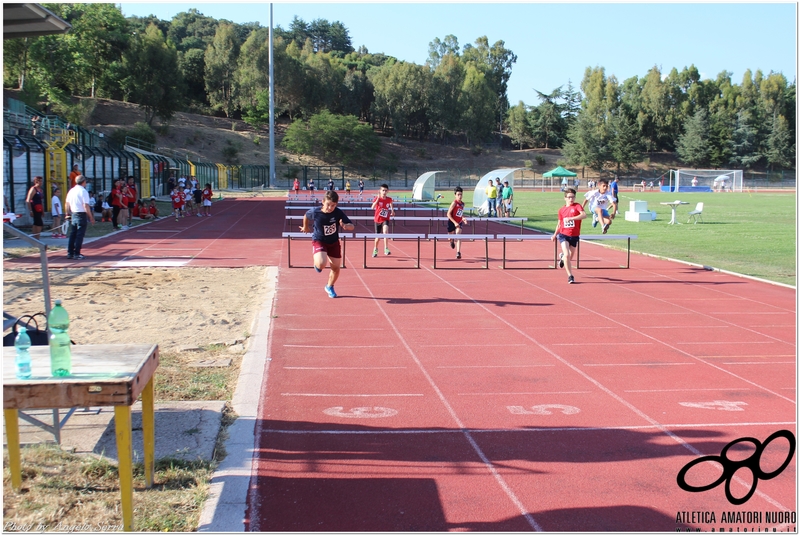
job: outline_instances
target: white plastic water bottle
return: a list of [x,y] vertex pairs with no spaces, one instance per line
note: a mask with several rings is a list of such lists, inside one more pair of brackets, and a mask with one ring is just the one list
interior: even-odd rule
[[26,328],[23,327],[18,333],[15,339],[15,346],[16,352],[15,363],[16,377],[19,379],[29,379],[31,376],[31,359],[29,349],[31,345],[31,341]]

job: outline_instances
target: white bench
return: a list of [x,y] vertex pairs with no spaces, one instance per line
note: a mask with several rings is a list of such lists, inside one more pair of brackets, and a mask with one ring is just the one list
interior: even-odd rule
[[376,238],[380,239],[385,238],[392,240],[411,240],[415,239],[417,242],[417,249],[416,268],[420,269],[420,243],[422,239],[427,239],[427,235],[423,233],[402,233],[398,234],[394,233],[389,233],[385,234],[381,233],[359,233],[355,236],[358,238],[363,238],[364,244],[363,268],[367,269],[367,259],[368,255],[367,240],[373,240]]
[[[287,238],[288,250],[288,268],[297,267],[312,267],[310,266],[292,266],[291,261],[291,242],[295,239],[312,239],[312,233],[294,232],[283,232],[281,237]],[[346,267],[346,239],[354,237],[352,233],[339,233],[339,237],[341,238],[343,250],[342,251],[342,268]]]

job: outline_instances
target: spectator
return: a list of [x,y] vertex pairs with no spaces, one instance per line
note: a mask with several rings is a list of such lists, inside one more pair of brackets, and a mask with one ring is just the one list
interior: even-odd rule
[[39,239],[43,228],[44,198],[42,189],[43,177],[39,176],[35,176],[33,186],[30,188],[26,197],[26,202],[29,213],[33,219],[32,234],[34,238]]
[[497,189],[493,184],[493,180],[489,179],[485,192],[488,202],[488,217],[496,217],[496,211]]
[[79,166],[78,164],[74,164],[72,167],[72,171],[71,171],[69,176],[70,184],[70,188],[73,188],[76,184],[76,177],[80,175]]
[[148,212],[153,218],[154,219],[158,219],[159,213],[159,211],[157,207],[155,197],[151,197],[149,201]]
[[52,238],[66,238],[67,236],[61,233],[60,227],[61,225],[62,211],[62,207],[60,199],[60,195],[61,191],[60,188],[56,187],[51,200],[51,209],[53,222],[52,223]]
[[505,217],[510,217],[513,213],[513,188],[510,186],[508,181],[505,181],[504,184],[502,201],[503,207],[505,213]]
[[65,205],[65,211],[67,219],[70,220],[70,231],[68,245],[67,258],[72,259],[84,259],[81,250],[88,222],[94,223],[94,218],[89,203],[89,196],[84,186],[86,181],[83,175],[76,176],[76,184],[67,194]]
[[127,187],[128,191],[127,196],[127,207],[129,212],[128,219],[128,225],[132,224],[132,217],[131,213],[133,209],[136,204],[138,197],[137,189],[135,183],[135,176],[128,176],[127,181]]

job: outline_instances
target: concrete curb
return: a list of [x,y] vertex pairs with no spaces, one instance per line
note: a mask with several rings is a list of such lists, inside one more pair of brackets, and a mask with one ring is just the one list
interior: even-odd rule
[[267,292],[262,307],[253,324],[249,348],[242,361],[240,373],[232,403],[237,419],[228,429],[229,437],[225,443],[227,455],[212,476],[209,494],[200,516],[198,532],[243,532],[248,493],[252,474],[253,453],[255,448],[255,429],[262,390],[265,384],[268,367],[268,352],[271,329],[271,317],[278,273],[278,267],[268,267],[264,275],[267,285]]

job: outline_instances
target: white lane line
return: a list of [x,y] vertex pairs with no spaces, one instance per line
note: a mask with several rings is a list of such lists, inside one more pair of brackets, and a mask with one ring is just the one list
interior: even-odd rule
[[[372,348],[392,348],[395,346],[387,345],[336,345],[335,348],[338,349],[349,349]],[[284,344],[283,347],[302,348],[320,348],[329,349],[332,347],[326,344],[320,345],[304,345],[288,344]]]
[[390,366],[358,367],[304,367],[290,366],[286,366],[282,369],[291,370],[369,370],[392,369],[405,369],[408,367],[402,366]]
[[729,388],[700,388],[692,389],[688,388],[684,389],[654,389],[632,390],[625,390],[625,392],[634,393],[668,392],[680,392],[703,391],[747,391],[751,389],[747,388],[741,388],[731,387]]
[[180,261],[154,260],[149,261],[145,260],[123,260],[111,265],[114,267],[180,267],[186,265],[190,260]]
[[729,365],[753,365],[774,364],[790,364],[795,365],[797,361],[780,361],[764,362],[722,362],[722,364]]
[[[604,346],[609,346],[611,345],[616,346],[639,345],[654,345],[654,342],[607,342],[603,341],[602,344]],[[597,344],[594,342],[584,342],[580,343],[556,343],[548,344],[554,346],[588,346],[593,347]]]
[[486,368],[490,369],[499,368],[520,368],[543,367],[554,367],[554,364],[525,364],[523,365],[472,365],[474,366],[466,365],[457,365],[437,366],[438,369],[472,369],[477,368],[481,369]]
[[550,392],[497,392],[475,393],[459,393],[456,395],[465,396],[475,396],[498,395],[547,395],[570,394],[590,394],[595,392],[589,391],[552,391]]
[[583,366],[590,367],[603,367],[626,366],[670,366],[693,365],[697,364],[692,362],[681,363],[676,363],[605,363],[587,364],[583,364]]
[[[495,480],[528,523],[536,531],[544,531],[510,487],[494,465],[481,449],[471,434],[460,419],[451,405],[421,362],[416,354],[387,313],[383,305],[376,297],[362,276],[360,270],[356,268],[355,273],[363,286],[379,309],[399,340],[428,382],[445,408],[449,413],[459,429]],[[428,273],[432,273],[429,268],[425,268]],[[436,275],[439,280],[443,280],[440,276]],[[501,319],[497,315],[493,314],[497,319]]]
[[[730,422],[726,423],[700,423],[682,424],[678,423],[670,424],[627,426],[568,427],[537,427],[484,429],[466,429],[466,431],[476,434],[560,432],[593,432],[643,430],[660,430],[661,426],[672,429],[708,428],[713,427],[743,427],[778,426],[795,425],[795,422]],[[264,433],[283,434],[322,435],[414,435],[463,433],[465,429],[403,429],[389,430],[385,429],[363,430],[306,430],[262,429]]]
[[281,396],[310,397],[423,397],[425,394],[417,393],[398,393],[390,394],[392,393],[374,394],[351,394],[319,393],[281,393]]
[[776,341],[753,341],[739,342],[723,340],[718,341],[708,341],[686,342],[675,342],[675,345],[681,345],[720,344],[733,344],[737,345],[750,344],[772,344]]
[[[686,440],[678,436],[658,422],[655,418],[650,416],[590,375],[545,345],[523,331],[511,323],[508,328],[520,333],[560,362],[575,372],[646,421],[656,426],[666,435],[696,456],[704,455],[699,450]],[[573,300],[557,294],[541,286],[521,278],[513,274],[507,273],[513,278],[572,305],[576,308],[599,314],[597,312]],[[606,319],[644,337],[660,343],[661,345],[682,353],[691,358],[697,359],[693,355],[643,332],[630,325],[623,324],[605,315]],[[795,404],[796,401],[730,372],[724,368],[706,362],[699,361],[716,369],[734,376],[740,380],[753,385],[775,396]],[[760,490],[755,490],[757,495],[774,506],[783,510],[787,508]],[[445,280],[440,275],[435,274],[440,280],[466,297],[470,297],[462,289]],[[733,476],[734,480],[748,490],[752,486],[739,476]],[[476,301],[477,305],[484,309],[486,313],[500,319],[496,312]],[[636,291],[630,290],[639,295],[652,299],[658,299]],[[431,272],[430,268],[424,268]]]

